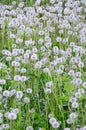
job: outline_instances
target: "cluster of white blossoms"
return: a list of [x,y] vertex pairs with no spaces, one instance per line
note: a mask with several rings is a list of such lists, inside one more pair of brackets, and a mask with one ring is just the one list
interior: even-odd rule
[[[49,130],[53,129],[64,130],[86,130],[86,121],[85,117],[86,113],[86,96],[86,73],[85,75],[86,67],[86,5],[86,0],[48,0],[45,5],[42,5],[42,0],[36,0],[33,6],[25,6],[25,3],[23,1],[18,4],[14,0],[11,5],[0,4],[0,38],[1,42],[0,51],[0,130],[8,129],[33,130],[40,130],[44,129]],[[48,117],[49,113],[53,113]],[[43,118],[42,120],[39,118]],[[47,120],[44,119],[47,118]]]
[[59,128],[60,124],[52,115],[53,114],[49,114],[48,116],[49,118],[49,122],[52,126],[52,127],[56,129],[57,128]]

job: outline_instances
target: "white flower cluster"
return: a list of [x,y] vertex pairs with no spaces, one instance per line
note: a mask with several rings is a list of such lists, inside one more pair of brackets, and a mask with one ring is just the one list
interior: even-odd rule
[[52,127],[56,129],[57,128],[59,128],[60,124],[52,115],[50,116],[49,114],[49,122],[52,126]]

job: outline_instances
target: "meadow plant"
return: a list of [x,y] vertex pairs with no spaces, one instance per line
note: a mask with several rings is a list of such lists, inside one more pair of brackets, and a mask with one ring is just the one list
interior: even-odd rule
[[0,4],[0,130],[63,130],[86,130],[86,72],[85,74],[86,68],[86,0],[46,0],[38,0],[34,1],[30,0],[23,0],[19,2],[11,1],[11,4]]

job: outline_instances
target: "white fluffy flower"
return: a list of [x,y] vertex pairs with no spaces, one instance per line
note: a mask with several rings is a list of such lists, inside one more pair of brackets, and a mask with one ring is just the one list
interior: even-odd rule
[[29,126],[25,129],[28,130],[34,130],[32,126]]
[[70,130],[70,128],[64,128],[64,130]]
[[50,88],[47,88],[44,90],[46,94],[50,94],[52,92]]
[[79,106],[78,102],[73,102],[72,104],[72,108],[78,108]]
[[8,115],[8,119],[11,120],[16,120],[17,116],[15,113],[9,113]]
[[85,88],[86,88],[86,82],[83,82],[82,86]]
[[32,93],[32,89],[31,88],[27,88],[26,91],[26,92],[31,94]]
[[6,80],[4,79],[0,79],[0,83],[1,85],[5,85],[6,84]]
[[8,97],[10,97],[10,92],[7,90],[6,89],[3,93],[3,96]]
[[38,58],[37,54],[32,54],[31,56],[31,60],[34,61],[38,59]]
[[24,103],[29,103],[30,102],[30,98],[26,97],[24,99]]
[[50,124],[54,124],[52,123],[56,122],[56,119],[52,117],[51,117],[49,121]]
[[14,78],[15,81],[20,81],[21,79],[20,75],[15,75]]
[[53,124],[52,122],[52,127],[55,128],[59,128],[60,125],[56,120]]
[[23,96],[23,92],[21,91],[17,91],[16,94],[16,98],[21,99]]
[[75,119],[77,116],[77,114],[73,112],[74,113],[71,113],[69,117],[71,118],[69,119]]
[[21,76],[20,79],[23,83],[24,82],[27,80],[27,77],[25,76]]
[[2,124],[2,129],[5,129],[6,130],[10,128],[9,124]]

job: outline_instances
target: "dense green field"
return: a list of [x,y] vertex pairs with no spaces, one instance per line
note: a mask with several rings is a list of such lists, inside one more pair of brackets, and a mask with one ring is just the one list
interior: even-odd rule
[[0,0],[0,130],[63,130],[86,130],[86,1],[78,0],[36,0],[38,1],[30,0],[21,1],[5,0]]

